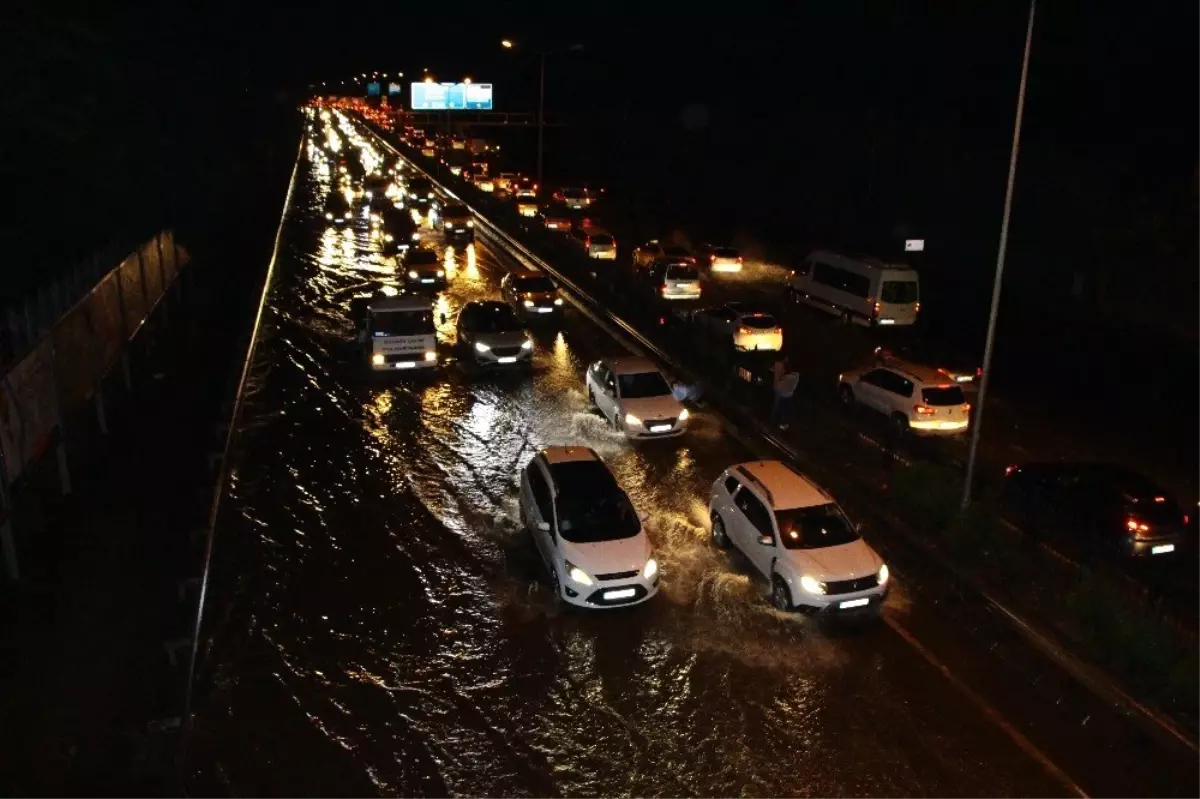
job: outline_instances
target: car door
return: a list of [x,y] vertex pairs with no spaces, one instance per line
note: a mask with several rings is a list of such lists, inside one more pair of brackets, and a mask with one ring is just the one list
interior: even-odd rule
[[[554,524],[554,512],[551,487],[539,458],[533,460],[527,468],[525,483],[529,489],[523,505],[528,517],[525,522],[543,559],[551,570],[556,559],[557,539]],[[543,523],[550,525],[548,530],[540,529]]]
[[766,546],[759,543],[759,536],[766,535],[775,539],[771,512],[763,502],[751,491],[743,487],[735,497],[735,504],[738,509],[738,546],[759,572],[769,578],[771,571],[771,564],[774,557],[774,546]]
[[602,393],[598,399],[604,403],[601,407],[606,417],[615,422],[620,414],[620,401],[617,377],[611,370],[605,367],[603,372]]
[[881,369],[875,369],[862,374],[854,387],[855,398],[861,404],[874,410],[882,410],[881,406],[883,402],[884,389],[881,384],[885,379],[886,371]]
[[908,417],[912,408],[912,399],[915,389],[914,383],[903,376],[884,369],[884,373],[880,386],[882,390],[880,394],[881,404],[880,410],[890,416],[893,413],[900,413]]

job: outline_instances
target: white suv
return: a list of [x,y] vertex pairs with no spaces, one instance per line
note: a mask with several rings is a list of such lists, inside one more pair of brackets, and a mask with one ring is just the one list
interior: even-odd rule
[[830,495],[791,466],[779,461],[758,461],[728,467],[713,485],[709,505],[713,541],[719,548],[737,547],[772,584],[772,604],[782,612],[797,609],[841,614],[852,611],[877,612],[888,592],[889,570],[877,553],[864,540]]
[[596,409],[618,430],[622,431],[628,438],[655,438],[677,436],[686,431],[689,412],[674,396],[671,385],[654,364],[645,358],[635,357],[620,357],[597,361],[588,368],[585,381],[589,407]]
[[839,396],[846,406],[862,405],[884,414],[900,433],[912,432],[921,435],[961,435],[967,432],[970,422],[970,406],[961,387],[936,370],[896,359],[889,359],[885,362],[852,370],[839,375]]
[[604,462],[592,449],[581,447],[549,447],[535,456],[521,473],[519,504],[523,524],[528,528],[548,570],[557,600],[589,608],[616,607],[642,603],[657,593],[660,573],[642,524],[646,517],[638,513]]

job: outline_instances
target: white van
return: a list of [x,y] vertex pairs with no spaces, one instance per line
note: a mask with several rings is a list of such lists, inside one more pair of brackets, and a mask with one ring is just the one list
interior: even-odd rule
[[429,298],[411,297],[391,297],[374,300],[368,307],[359,334],[372,371],[385,371],[430,368],[438,366],[436,332],[432,303]]
[[844,255],[829,251],[813,251],[786,281],[792,298],[841,317],[845,321],[866,326],[881,325],[910,325],[915,323],[920,306],[918,272],[905,264],[891,264],[874,257]]

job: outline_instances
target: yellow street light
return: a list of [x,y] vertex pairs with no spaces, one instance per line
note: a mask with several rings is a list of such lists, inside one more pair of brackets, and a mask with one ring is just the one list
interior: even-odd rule
[[468,75],[467,77],[464,77],[463,82],[465,84],[469,84],[471,83],[471,79]]
[[424,83],[433,83],[434,81],[433,77],[428,75],[424,78]]
[[501,46],[507,49],[510,49],[514,47],[514,43],[511,40],[505,39],[500,42]]

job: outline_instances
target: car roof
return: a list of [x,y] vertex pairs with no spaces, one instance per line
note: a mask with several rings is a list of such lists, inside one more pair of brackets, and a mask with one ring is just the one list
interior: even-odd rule
[[606,363],[615,375],[636,374],[648,372],[660,372],[659,368],[647,358],[636,356],[624,356],[606,359]]
[[549,277],[548,274],[540,270],[537,270],[525,268],[518,268],[511,271],[507,276],[513,280],[536,277]]
[[510,306],[505,302],[497,300],[479,300],[477,301],[471,301],[465,304],[462,308],[463,312],[469,309],[476,309],[496,311],[500,309],[511,310]]
[[923,386],[929,386],[953,384],[952,380],[935,368],[892,357],[885,360],[880,366],[908,378],[914,382]]
[[1149,495],[1166,495],[1165,491],[1150,478],[1123,465],[1101,462],[1044,461],[1018,464],[1018,469],[1034,472],[1066,472],[1095,480],[1104,480],[1126,493],[1142,496]]
[[891,263],[875,256],[849,252],[839,252],[828,250],[814,250],[807,258],[821,260],[835,266],[845,266],[847,262],[857,263],[879,269],[903,271],[916,271],[910,265],[903,263]]
[[832,497],[819,486],[789,464],[776,460],[745,462],[731,468],[743,478],[748,475],[756,488],[765,493],[775,511],[824,505],[834,501]]
[[561,463],[579,461],[603,461],[592,448],[576,446],[551,446],[542,450],[541,455],[550,466]]
[[368,307],[372,313],[391,312],[432,311],[433,305],[429,298],[397,296],[378,299],[371,302]]

